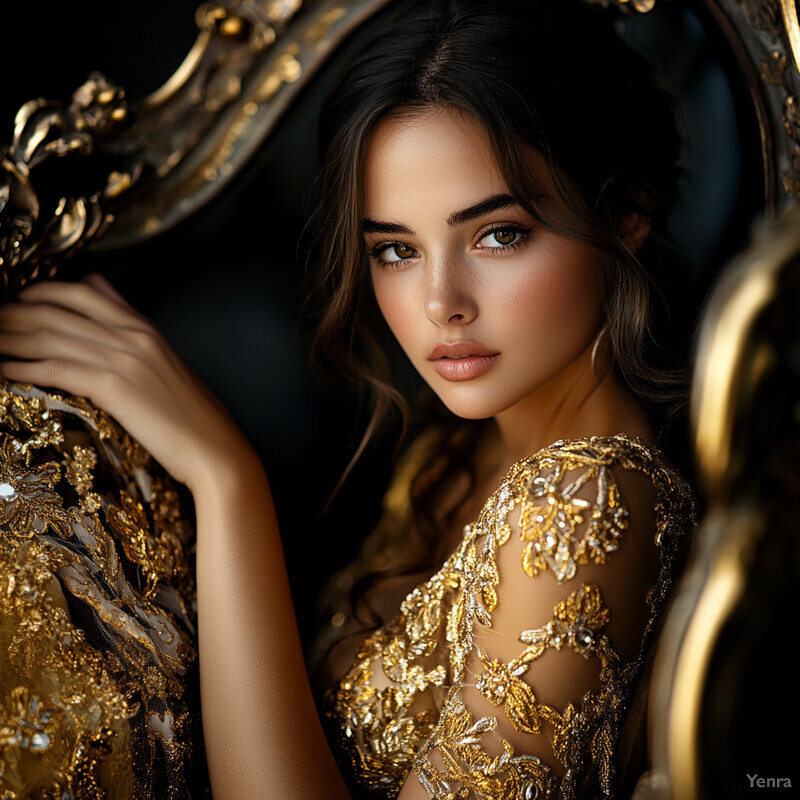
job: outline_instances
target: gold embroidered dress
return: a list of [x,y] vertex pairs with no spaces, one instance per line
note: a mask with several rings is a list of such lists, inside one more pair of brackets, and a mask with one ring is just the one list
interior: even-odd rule
[[[644,441],[620,436],[559,442],[514,465],[442,569],[407,595],[397,616],[363,641],[353,665],[326,695],[326,713],[352,770],[353,783],[368,797],[395,798],[406,779],[419,780],[431,798],[498,800],[611,796],[615,786],[615,767],[642,717],[634,713],[623,736],[628,709],[648,660],[657,624],[671,585],[678,546],[694,528],[694,506],[690,488]],[[401,529],[410,517],[394,486],[378,529]]]
[[0,797],[4,800],[79,800],[201,797],[205,786],[195,669],[194,583],[190,559],[193,532],[182,516],[178,496],[165,473],[111,419],[84,400],[0,381]]

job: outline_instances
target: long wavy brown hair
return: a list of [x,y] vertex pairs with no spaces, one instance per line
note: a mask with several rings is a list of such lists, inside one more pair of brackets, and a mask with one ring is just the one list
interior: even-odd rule
[[[399,11],[353,61],[321,114],[322,170],[320,181],[321,198],[315,217],[319,271],[312,295],[321,303],[313,349],[315,364],[337,376],[368,401],[370,414],[355,460],[392,415],[400,420],[403,431],[433,409],[443,422],[436,456],[420,467],[411,492],[416,523],[408,533],[411,562],[393,570],[424,569],[434,563],[443,520],[435,508],[441,488],[457,470],[471,471],[478,426],[448,418],[435,403],[412,404],[394,378],[397,373],[387,329],[374,302],[362,235],[364,155],[370,138],[380,121],[441,106],[474,116],[486,130],[511,195],[544,228],[590,245],[602,256],[604,317],[609,351],[618,383],[661,432],[685,403],[687,384],[687,337],[671,300],[683,287],[666,231],[666,217],[675,200],[679,143],[671,98],[654,84],[651,66],[618,38],[604,12],[577,0],[419,0],[401,4]],[[530,164],[530,150],[540,154],[561,203],[541,198]],[[633,220],[648,220],[651,234],[636,254],[626,245],[625,228]]]

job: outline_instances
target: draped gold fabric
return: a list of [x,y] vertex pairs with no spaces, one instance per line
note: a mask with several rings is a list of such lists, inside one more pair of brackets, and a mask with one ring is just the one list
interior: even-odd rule
[[21,798],[184,798],[201,796],[204,787],[196,681],[195,594],[191,559],[192,529],[182,514],[178,494],[163,471],[114,421],[82,399],[47,393],[27,385],[0,384],[0,719],[0,795],[6,800]]

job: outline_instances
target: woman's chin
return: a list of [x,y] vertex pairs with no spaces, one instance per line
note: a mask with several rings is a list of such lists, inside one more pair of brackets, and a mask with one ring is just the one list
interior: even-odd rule
[[465,420],[479,420],[491,418],[503,410],[497,403],[489,402],[485,399],[471,398],[467,399],[463,398],[454,398],[443,394],[445,393],[437,393],[438,397],[451,413]]

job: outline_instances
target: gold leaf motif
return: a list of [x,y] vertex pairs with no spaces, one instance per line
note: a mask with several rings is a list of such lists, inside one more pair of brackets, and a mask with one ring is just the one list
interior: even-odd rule
[[74,445],[72,453],[64,452],[65,477],[80,498],[80,510],[86,514],[93,514],[101,509],[101,501],[99,495],[92,491],[93,477],[93,471],[97,463],[97,456],[95,451],[91,448]]
[[778,86],[782,85],[789,63],[787,57],[778,51],[772,51],[761,63],[761,76],[763,81],[769,85]]
[[554,610],[554,618],[568,625],[574,625],[580,623],[591,630],[596,631],[606,625],[610,617],[609,609],[604,606],[598,587],[594,585],[585,586],[569,595],[567,599],[558,604]]
[[782,118],[787,134],[800,144],[800,103],[795,96],[791,95],[786,98],[783,107]]
[[495,660],[483,660],[484,672],[477,676],[476,688],[485,697],[496,706],[502,706],[509,720],[518,731],[538,735],[541,731],[541,722],[533,690],[525,681],[513,674],[507,665]]
[[751,23],[756,29],[776,35],[780,34],[782,29],[782,15],[779,0],[744,0],[745,8],[749,19]]

